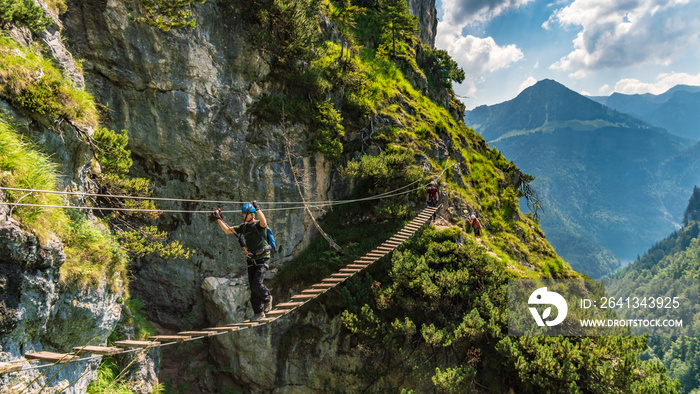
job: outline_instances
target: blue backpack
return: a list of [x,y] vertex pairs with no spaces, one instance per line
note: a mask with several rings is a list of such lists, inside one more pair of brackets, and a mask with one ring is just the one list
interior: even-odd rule
[[267,242],[271,247],[273,251],[276,251],[276,243],[273,232],[272,231],[268,226],[266,229]]

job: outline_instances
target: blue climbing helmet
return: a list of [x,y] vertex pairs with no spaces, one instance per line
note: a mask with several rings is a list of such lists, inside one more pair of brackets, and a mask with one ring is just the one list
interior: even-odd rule
[[242,209],[242,213],[255,213],[256,211],[255,207],[250,203],[248,203],[244,205]]

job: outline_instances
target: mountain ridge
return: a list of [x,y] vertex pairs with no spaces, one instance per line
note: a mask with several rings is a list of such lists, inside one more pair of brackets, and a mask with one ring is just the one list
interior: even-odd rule
[[609,96],[587,96],[591,99],[616,110],[630,114],[646,122],[666,129],[673,134],[694,140],[700,140],[700,90],[700,86],[682,85],[676,85],[660,95],[647,94],[637,94],[631,95],[619,93],[614,93]]

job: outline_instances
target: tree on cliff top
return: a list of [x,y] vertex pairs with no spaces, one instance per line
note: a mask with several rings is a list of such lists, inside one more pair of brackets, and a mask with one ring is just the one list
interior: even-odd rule
[[416,19],[409,14],[407,2],[404,0],[381,0],[380,7],[381,23],[385,32],[391,36],[392,46],[392,54],[395,59],[396,55],[396,45],[397,39],[406,39],[415,35],[419,30]]

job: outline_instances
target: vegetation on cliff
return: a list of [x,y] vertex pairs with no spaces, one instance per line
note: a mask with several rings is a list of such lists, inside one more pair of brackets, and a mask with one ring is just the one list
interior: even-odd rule
[[[444,54],[428,53],[434,60],[420,64],[416,59],[417,38],[411,35],[399,37],[394,53],[394,37],[383,26],[379,14],[387,4],[379,0],[322,4],[317,12],[339,16],[339,9],[355,6],[364,8],[352,25],[340,19],[349,51],[331,41],[308,42],[307,67],[300,68],[303,75],[313,69],[317,97],[297,88],[287,72],[287,62],[274,63],[272,75],[288,89],[282,95],[268,94],[282,101],[303,98],[322,100],[332,97],[346,136],[363,134],[363,141],[339,139],[343,144],[343,157],[360,156],[345,163],[343,174],[352,182],[354,195],[375,195],[418,179],[424,182],[445,170],[439,181],[450,226],[443,230],[427,228],[393,255],[391,261],[382,260],[365,275],[351,279],[338,298],[327,302],[328,313],[340,313],[355,349],[364,349],[365,363],[354,373],[371,390],[394,388],[396,376],[403,376],[402,387],[445,392],[472,390],[566,391],[570,392],[662,390],[674,391],[677,385],[664,375],[665,369],[658,361],[641,361],[639,355],[647,349],[645,338],[520,338],[507,336],[507,281],[508,277],[580,278],[551,248],[534,218],[519,212],[520,181],[530,181],[531,177],[521,177],[517,168],[453,115],[450,106],[436,104],[438,88],[449,89],[451,81],[463,77]],[[376,203],[367,203],[336,209],[325,217],[328,232],[345,247],[346,255],[324,249],[321,241],[283,267],[272,286],[279,291],[304,288],[361,254],[357,246],[382,241],[381,233],[390,233],[423,204],[424,191]],[[486,226],[486,234],[477,244],[463,218],[475,212]],[[287,120],[303,122],[303,111],[296,113],[286,104]],[[356,228],[376,228],[376,236],[368,237]],[[358,96],[363,98],[361,106],[347,105]],[[352,37],[369,45],[357,47]],[[280,116],[270,116],[269,122],[279,122]],[[374,148],[374,155],[357,155]],[[268,106],[256,114],[269,114]],[[276,20],[272,17],[265,22],[274,25]],[[421,168],[431,168],[423,175]]]
[[[94,286],[106,279],[119,289],[127,280],[126,273],[127,257],[108,231],[89,220],[75,210],[68,210],[53,208],[19,206],[13,209],[13,216],[28,230],[33,232],[44,244],[54,235],[63,241],[66,261],[61,267],[61,280],[67,284],[83,286]],[[12,188],[31,188],[41,190],[57,190],[57,166],[44,154],[40,152],[40,148],[23,138],[7,120],[3,118],[0,122],[0,185]],[[64,199],[54,194],[11,191],[3,191],[5,201],[20,201],[28,204],[51,205],[64,205]],[[121,280],[120,285],[114,280]]]
[[[613,277],[636,285],[642,283],[634,289],[639,294],[659,294],[660,289],[665,289],[671,284],[683,283],[685,286],[676,293],[680,299],[692,302],[700,292],[700,287],[697,283],[697,277],[700,270],[700,221],[696,220],[700,217],[700,189],[695,186],[685,212],[684,227],[654,245],[633,263],[616,273]],[[652,337],[649,341],[650,349],[643,354],[644,359],[659,358],[667,368],[670,377],[679,381],[683,392],[695,392],[700,386],[700,340],[697,336],[697,323],[686,325],[687,336],[669,337]]]

